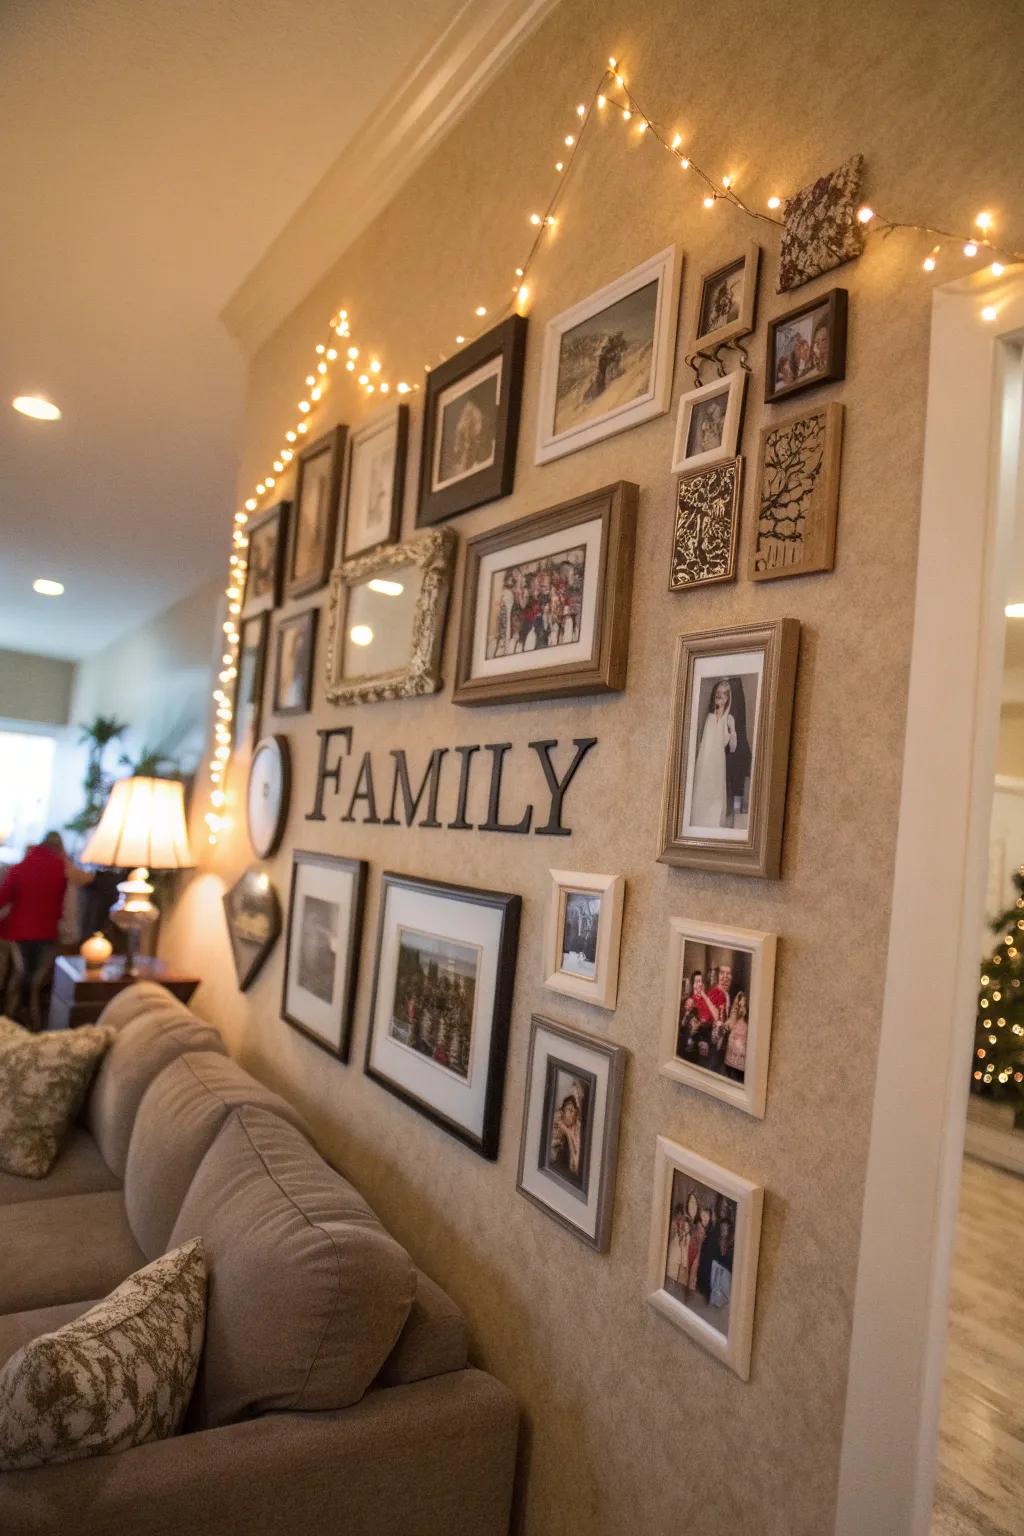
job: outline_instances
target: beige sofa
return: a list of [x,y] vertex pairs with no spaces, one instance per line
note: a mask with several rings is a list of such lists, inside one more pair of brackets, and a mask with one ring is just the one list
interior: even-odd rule
[[402,1533],[406,1536],[496,1536],[507,1531],[517,1438],[517,1408],[505,1387],[467,1364],[466,1327],[460,1311],[391,1238],[353,1187],[317,1156],[298,1112],[228,1059],[219,1035],[151,982],[120,993],[103,1017],[117,1028],[72,1139],[44,1181],[0,1175],[0,1361],[24,1342],[68,1322],[165,1249],[196,1235],[204,1238],[210,1271],[205,1349],[185,1434],[115,1455],[0,1475],[0,1531],[15,1536],[178,1536],[187,1531],[233,1536]]

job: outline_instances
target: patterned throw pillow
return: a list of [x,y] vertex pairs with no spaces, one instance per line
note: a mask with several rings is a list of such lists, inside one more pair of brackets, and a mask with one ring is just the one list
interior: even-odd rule
[[35,1035],[6,1018],[0,1018],[0,1171],[31,1178],[44,1178],[56,1160],[64,1139],[80,1109],[97,1066],[113,1035],[107,1027],[89,1026]]
[[108,1298],[72,1322],[23,1346],[0,1370],[0,1472],[118,1452],[178,1433],[193,1391],[204,1337],[207,1270],[202,1240],[194,1238],[129,1277]]

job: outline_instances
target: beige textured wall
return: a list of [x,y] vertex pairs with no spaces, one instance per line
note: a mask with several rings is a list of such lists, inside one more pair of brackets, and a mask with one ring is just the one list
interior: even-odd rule
[[0,719],[29,722],[62,727],[67,724],[76,664],[70,661],[0,649]]
[[996,770],[997,774],[1024,779],[1024,706],[1004,704],[1000,716],[1000,725],[997,748]]
[[[240,833],[192,883],[170,927],[168,953],[205,977],[199,1007],[223,1026],[241,1058],[302,1103],[327,1154],[363,1188],[390,1226],[468,1312],[476,1357],[515,1390],[526,1422],[520,1517],[529,1536],[698,1533],[702,1536],[821,1536],[832,1523],[886,938],[912,613],[929,308],[920,239],[874,240],[864,258],[799,295],[846,285],[851,303],[848,380],[824,395],[848,407],[835,574],[671,596],[665,589],[672,504],[671,415],[543,468],[531,463],[544,320],[674,240],[685,255],[676,396],[702,268],[729,258],[752,236],[752,226],[723,206],[705,214],[695,184],[614,122],[596,132],[564,203],[560,230],[536,276],[515,495],[454,521],[462,537],[623,477],[641,485],[628,688],[619,697],[462,711],[449,698],[337,710],[318,697],[312,719],[282,721],[298,770],[287,839],[271,870],[284,895],[295,846],[365,856],[372,866],[351,1066],[341,1067],[279,1021],[282,947],[245,999],[236,992],[218,898],[249,857]],[[471,325],[471,305],[504,297],[572,112],[614,51],[650,112],[681,130],[707,165],[734,172],[757,199],[793,188],[863,150],[874,205],[965,227],[981,204],[1020,185],[1019,10],[1011,3],[767,3],[655,5],[565,0],[515,63],[255,360],[245,429],[242,484],[252,483],[290,417],[311,347],[334,306],[351,309],[357,341],[377,347],[398,375],[416,376]],[[499,1162],[486,1164],[362,1075],[381,869],[387,868],[521,892],[524,905]],[[772,883],[671,870],[655,862],[673,641],[679,632],[789,615],[803,624],[782,880]],[[419,764],[432,744],[513,740],[520,764],[532,737],[595,734],[600,741],[567,800],[574,837],[561,840],[307,822],[315,760],[315,725],[352,724],[357,751],[405,746]],[[745,1385],[647,1307],[644,1283],[655,1136],[664,1133],[767,1187],[751,1381]],[[611,1254],[597,1257],[515,1193],[515,1173],[531,1010],[588,1028],[630,1048]],[[658,1076],[656,1068],[667,922],[670,913],[778,932],[780,949],[767,1114],[763,1124]],[[552,864],[627,876],[619,1010],[610,1016],[542,990],[540,941]],[[749,467],[760,425],[764,320],[793,303],[773,296],[777,247],[766,230],[754,382],[744,437]],[[364,409],[339,386],[316,423],[358,422]],[[507,786],[512,806],[536,782],[529,766]],[[445,679],[452,680],[458,605],[445,643]],[[741,556],[750,539],[748,493]]]

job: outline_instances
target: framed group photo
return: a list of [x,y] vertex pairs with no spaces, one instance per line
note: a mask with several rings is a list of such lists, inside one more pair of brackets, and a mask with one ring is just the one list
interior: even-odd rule
[[482,1156],[493,1161],[497,1156],[521,902],[519,896],[388,873],[383,874],[375,978],[365,1069],[372,1079]]
[[621,875],[607,875],[551,870],[551,890],[543,950],[544,985],[553,991],[614,1011],[617,999],[620,942],[625,881]]
[[281,1011],[286,1022],[343,1062],[348,1060],[363,914],[367,868],[365,861],[297,850],[293,860],[284,981]]
[[349,436],[345,475],[343,557],[347,560],[387,543],[394,543],[399,538],[405,477],[409,423],[409,406],[400,403],[389,406]]
[[317,626],[319,608],[313,608],[280,620],[277,627],[273,695],[273,712],[278,715],[307,713],[311,707]]
[[300,450],[297,456],[297,478],[291,522],[292,528],[288,551],[286,590],[289,599],[304,596],[320,588],[326,583],[334,558],[339,498],[347,428],[338,425]]
[[785,399],[808,388],[842,380],[845,376],[848,303],[847,290],[837,288],[820,297],[771,320],[768,324],[765,400],[770,403]]
[[291,503],[282,500],[257,517],[251,518],[246,529],[248,540],[246,577],[242,609],[244,618],[260,613],[269,612],[280,605],[282,598],[288,519]]
[[735,458],[738,452],[747,378],[746,370],[739,369],[723,377],[684,393],[678,403],[672,466],[673,473],[685,473]]

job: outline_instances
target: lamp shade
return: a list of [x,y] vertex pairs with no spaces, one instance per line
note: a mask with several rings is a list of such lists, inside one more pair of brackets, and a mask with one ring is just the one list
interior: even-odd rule
[[136,776],[115,782],[99,823],[93,831],[81,855],[82,862],[112,868],[142,866],[148,869],[173,869],[193,866],[195,862],[190,849],[185,819],[183,787],[179,781]]

